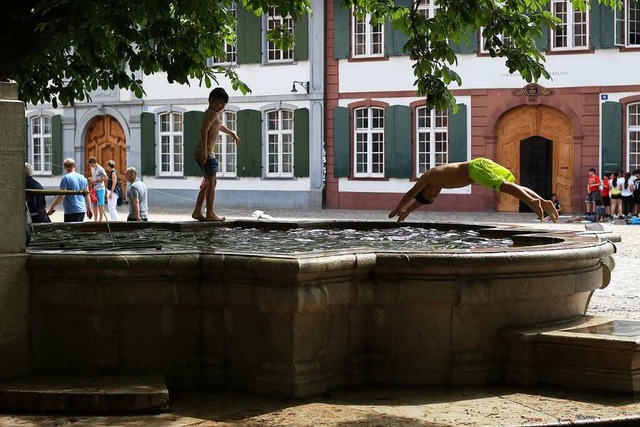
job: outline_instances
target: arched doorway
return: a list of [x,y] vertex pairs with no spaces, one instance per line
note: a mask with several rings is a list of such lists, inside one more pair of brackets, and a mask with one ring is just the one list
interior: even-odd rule
[[[497,161],[512,171],[519,182],[532,188],[544,197],[550,197],[550,193],[556,192],[566,214],[572,212],[572,199],[574,160],[573,137],[573,127],[567,115],[554,108],[543,105],[531,106],[527,105],[514,108],[503,114],[499,120],[497,127]],[[520,212],[519,200],[499,192],[497,210],[503,212]],[[523,178],[530,182],[523,182]]]
[[104,166],[108,160],[114,160],[116,163],[116,167],[121,183],[124,184],[124,171],[126,168],[126,141],[124,132],[120,124],[113,116],[107,115],[94,117],[87,126],[85,141],[85,160],[92,156],[96,158],[99,164]]

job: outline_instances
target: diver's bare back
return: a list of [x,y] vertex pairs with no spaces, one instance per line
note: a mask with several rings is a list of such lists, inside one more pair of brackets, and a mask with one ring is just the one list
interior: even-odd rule
[[455,163],[445,164],[427,171],[424,176],[424,183],[427,185],[444,188],[457,188],[464,187],[473,183],[474,182],[469,175],[469,162],[459,162]]

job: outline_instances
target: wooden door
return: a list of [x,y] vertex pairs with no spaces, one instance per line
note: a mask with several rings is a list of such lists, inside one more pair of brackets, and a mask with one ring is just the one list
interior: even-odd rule
[[[523,140],[533,137],[539,137],[552,141],[551,191],[557,193],[564,213],[572,213],[573,173],[574,156],[573,141],[573,128],[570,121],[566,115],[560,111],[548,106],[521,106],[508,111],[501,117],[497,127],[497,161],[509,169],[520,182],[520,146]],[[503,212],[519,212],[519,201],[515,198],[499,192],[497,210]]]
[[[89,124],[86,132],[85,147],[85,163],[89,157],[96,157],[98,163],[104,167],[108,160],[114,160],[116,164],[115,168],[119,176],[119,179],[124,189],[126,182],[124,176],[124,172],[126,168],[126,141],[124,132],[118,121],[113,116],[106,115],[95,117]],[[83,169],[89,173],[88,164],[85,164]]]

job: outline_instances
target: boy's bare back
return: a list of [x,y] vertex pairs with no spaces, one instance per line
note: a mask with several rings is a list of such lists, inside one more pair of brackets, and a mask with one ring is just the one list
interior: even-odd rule
[[469,175],[469,162],[461,162],[455,163],[446,164],[427,170],[419,180],[420,183],[426,185],[443,188],[457,188],[464,187],[473,183],[473,181]]

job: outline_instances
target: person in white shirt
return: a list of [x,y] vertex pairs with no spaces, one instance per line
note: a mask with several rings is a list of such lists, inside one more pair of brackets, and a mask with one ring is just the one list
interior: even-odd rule
[[625,172],[621,192],[623,209],[624,215],[629,216],[633,213],[633,192],[634,188],[630,172]]

